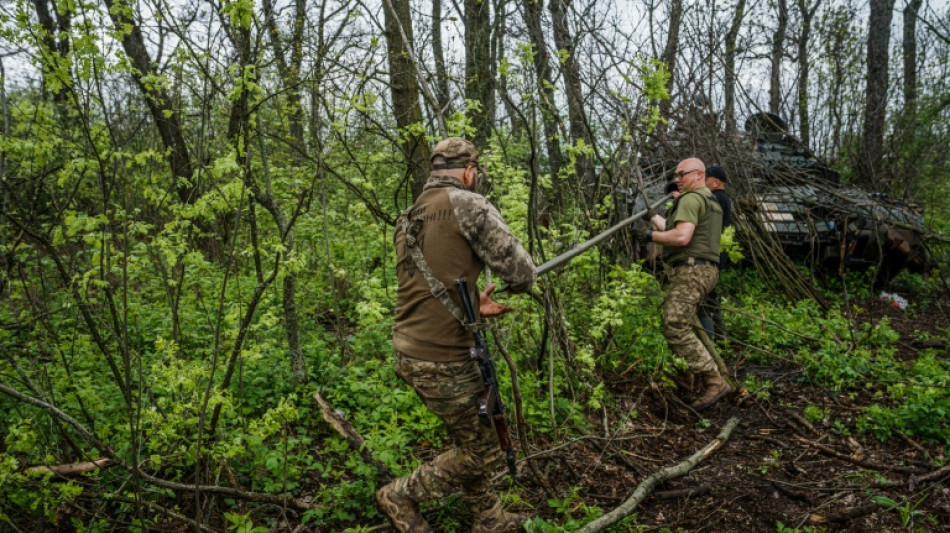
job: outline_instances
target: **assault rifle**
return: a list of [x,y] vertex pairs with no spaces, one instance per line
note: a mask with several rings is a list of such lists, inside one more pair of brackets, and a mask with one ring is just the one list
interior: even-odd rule
[[462,310],[468,326],[472,331],[474,339],[474,345],[470,350],[471,357],[476,360],[486,388],[478,400],[478,415],[480,423],[487,427],[494,427],[498,437],[500,448],[504,452],[508,468],[513,480],[517,480],[516,458],[506,416],[503,402],[498,392],[498,387],[494,363],[489,352],[487,344],[477,327],[476,317],[467,281],[464,277],[454,281],[460,298]]

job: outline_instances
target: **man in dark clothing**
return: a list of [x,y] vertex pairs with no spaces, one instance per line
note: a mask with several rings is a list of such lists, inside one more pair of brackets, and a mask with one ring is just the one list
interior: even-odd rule
[[[530,289],[536,277],[536,267],[495,207],[476,191],[481,173],[476,147],[462,138],[447,138],[432,148],[430,177],[417,201],[398,218],[394,240],[397,258],[398,287],[393,332],[396,373],[417,392],[426,407],[445,423],[451,446],[435,458],[417,467],[409,476],[399,478],[376,491],[376,501],[399,533],[427,533],[433,531],[419,511],[419,503],[442,498],[458,490],[473,513],[472,533],[501,533],[518,530],[528,516],[505,512],[498,496],[491,489],[491,476],[501,457],[496,431],[479,423],[478,400],[485,386],[476,361],[469,354],[474,343],[472,332],[465,326],[458,295],[447,287],[454,287],[454,280],[463,277],[474,283],[486,264],[517,293]],[[490,300],[493,283],[479,295],[479,316],[495,316],[513,309]]]
[[[717,337],[721,338],[725,337],[725,328],[721,308],[721,295],[715,287],[706,297],[699,311],[699,317],[705,331],[710,339]],[[723,231],[732,224],[731,220],[732,202],[725,190],[725,185],[727,181],[727,176],[724,170],[719,166],[711,166],[706,169],[705,184],[715,197],[723,211],[723,221],[722,225]],[[722,272],[729,265],[729,257],[726,252],[720,251],[719,267],[720,277]]]
[[663,334],[672,352],[686,360],[690,370],[704,378],[706,392],[691,405],[696,410],[705,409],[733,390],[732,386],[724,379],[711,355],[693,330],[697,312],[705,296],[715,285],[718,278],[719,245],[722,220],[722,209],[705,185],[705,165],[698,158],[689,158],[678,163],[674,176],[680,193],[665,218],[654,212],[647,214],[654,230],[646,230],[642,240],[662,245],[664,262],[671,268],[669,290],[663,305]]

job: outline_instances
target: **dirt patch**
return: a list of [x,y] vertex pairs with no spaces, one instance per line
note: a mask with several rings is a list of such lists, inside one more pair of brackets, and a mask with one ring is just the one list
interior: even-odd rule
[[[579,487],[576,500],[609,511],[626,499],[643,479],[662,468],[680,462],[714,438],[731,416],[741,420],[727,443],[687,475],[661,485],[640,505],[634,523],[651,531],[777,531],[777,523],[802,530],[863,532],[898,531],[946,531],[950,520],[950,468],[943,467],[944,446],[899,436],[883,441],[858,431],[855,423],[875,400],[869,393],[839,394],[804,380],[800,369],[774,366],[744,366],[738,370],[740,380],[750,373],[773,384],[768,396],[743,393],[721,402],[700,417],[685,406],[688,400],[644,383],[612,383],[619,404],[613,406],[608,424],[592,419],[590,435],[536,462],[555,497],[563,498],[573,487]],[[923,349],[943,349],[950,321],[942,305],[916,306],[901,311],[876,298],[860,303],[857,321],[878,321],[885,317],[900,335],[899,352],[904,360],[914,360]],[[526,479],[532,503],[544,518],[557,519],[546,503],[547,496],[536,482]],[[579,506],[574,517],[584,514]]]

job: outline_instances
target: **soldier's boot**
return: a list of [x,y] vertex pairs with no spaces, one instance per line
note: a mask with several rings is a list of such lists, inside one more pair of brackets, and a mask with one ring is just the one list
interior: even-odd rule
[[510,533],[522,531],[522,525],[532,517],[525,513],[512,513],[504,511],[501,501],[496,496],[490,500],[480,505],[476,504],[472,506],[473,515],[473,525],[471,531],[473,533]]
[[695,380],[695,374],[689,371],[684,372],[686,373],[677,374],[674,378],[674,380],[680,388],[684,389],[687,393],[692,393],[696,385]]
[[433,533],[432,529],[422,515],[417,502],[409,497],[406,492],[407,478],[399,478],[379,489],[375,495],[378,508],[387,516],[395,529],[400,533]]
[[732,386],[720,375],[718,371],[711,371],[704,373],[705,387],[705,391],[702,396],[692,403],[691,407],[696,410],[702,410],[708,408],[724,396],[734,391]]

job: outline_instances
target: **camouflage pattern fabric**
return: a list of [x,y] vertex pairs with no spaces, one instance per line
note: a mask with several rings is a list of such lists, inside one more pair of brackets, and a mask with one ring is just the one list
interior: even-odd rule
[[433,148],[430,157],[430,161],[433,169],[454,168],[463,168],[469,164],[477,164],[478,154],[476,147],[470,141],[457,137],[449,137],[436,144]]
[[671,274],[669,290],[663,305],[663,334],[674,354],[685,359],[690,369],[695,373],[718,372],[718,368],[707,350],[693,330],[693,324],[699,308],[707,294],[715,287],[719,274],[716,266],[708,264],[690,266],[680,266],[673,269]]
[[469,241],[472,248],[482,261],[489,266],[496,275],[508,282],[511,289],[516,292],[524,292],[531,288],[536,277],[536,268],[530,256],[508,227],[497,208],[481,195],[463,189],[453,188],[447,193],[454,208],[460,229]]
[[396,373],[416,391],[428,409],[445,423],[450,444],[440,455],[416,468],[410,475],[394,482],[395,489],[402,495],[420,503],[444,497],[460,489],[464,500],[476,513],[497,506],[498,497],[491,489],[490,478],[501,459],[501,453],[494,429],[480,424],[477,412],[478,395],[485,387],[476,363],[473,359],[445,362],[420,360],[396,351],[395,356]]
[[[507,225],[498,210],[482,196],[466,189],[458,179],[448,175],[432,174],[413,207],[402,214],[397,224],[393,242],[396,251],[398,286],[393,332],[394,349],[419,359],[448,361],[468,359],[472,340],[472,334],[450,310],[458,305],[458,297],[454,290],[454,280],[465,276],[473,290],[473,301],[479,301],[475,281],[486,265],[515,292],[522,292],[531,288],[536,276],[536,269],[530,256]],[[432,275],[427,277],[414,256],[420,252]],[[455,302],[454,306],[445,305],[446,298]],[[429,282],[433,277],[443,286]]]

